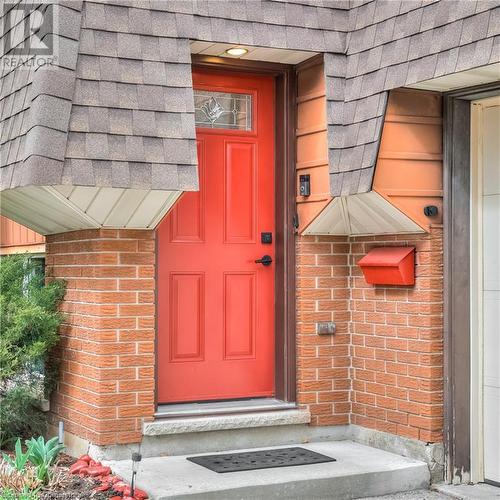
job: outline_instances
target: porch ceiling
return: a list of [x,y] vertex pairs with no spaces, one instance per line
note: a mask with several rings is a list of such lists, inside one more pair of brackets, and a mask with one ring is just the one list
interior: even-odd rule
[[411,88],[444,92],[453,90],[463,88],[500,81],[500,63],[496,63],[444,76],[428,80],[408,86]]
[[[224,57],[235,59],[264,61],[271,62],[278,62],[282,64],[289,64],[293,65],[298,64],[316,55],[316,52],[286,49],[282,49],[235,44],[223,43],[217,43],[202,41],[190,41],[190,50],[192,54],[198,54],[211,56]],[[240,56],[232,56],[226,53],[227,50],[234,47],[243,48],[249,51],[245,54]]]

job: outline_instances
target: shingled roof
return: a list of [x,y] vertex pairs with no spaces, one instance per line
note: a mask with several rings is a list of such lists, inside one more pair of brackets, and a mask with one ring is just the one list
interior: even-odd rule
[[191,67],[190,40],[219,42],[324,53],[328,114],[329,159],[332,195],[360,193],[370,190],[389,89],[500,61],[498,46],[499,9],[497,1],[392,0],[348,1],[320,0],[239,0],[223,2],[216,0],[121,0],[117,1],[69,0],[56,6],[43,3],[38,9],[56,9],[59,17],[54,35],[59,43],[59,62],[50,69],[2,69],[1,189],[32,185],[71,185],[170,190],[196,190],[198,185]]
[[[349,30],[346,46],[346,66],[342,124],[330,127],[329,132],[331,191],[333,195],[361,193],[369,191],[371,187],[387,100],[387,94],[390,89],[406,86],[441,76],[500,62],[500,8],[497,1],[479,0],[376,0],[354,1],[349,12]],[[329,115],[341,112],[335,101],[330,101]]]

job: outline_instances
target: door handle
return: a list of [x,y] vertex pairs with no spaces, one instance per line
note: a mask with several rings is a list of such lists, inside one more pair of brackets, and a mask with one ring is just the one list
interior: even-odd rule
[[271,256],[267,255],[265,255],[260,259],[255,260],[255,263],[259,263],[265,266],[269,266],[272,262],[272,260]]

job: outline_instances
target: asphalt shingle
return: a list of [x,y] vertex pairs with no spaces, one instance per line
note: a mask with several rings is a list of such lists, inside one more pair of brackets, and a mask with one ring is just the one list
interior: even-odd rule
[[152,182],[152,165],[148,163],[140,162],[137,163],[133,162],[129,162],[130,174],[130,184],[132,188],[139,189],[150,189]]
[[83,158],[85,155],[85,134],[81,133],[71,132],[68,135],[66,154],[66,157],[71,158]]
[[133,120],[133,113],[137,111],[134,110],[109,108],[109,132],[112,134],[118,134],[131,135],[134,133]]
[[159,138],[153,137],[144,137],[143,140],[145,159],[146,161],[154,163],[161,163],[165,160],[163,140]]
[[144,83],[143,62],[139,60],[123,59],[119,59],[120,69],[120,82],[134,84],[140,84]]
[[441,52],[458,46],[460,42],[463,20],[459,20],[427,32],[432,34],[432,39],[431,46],[437,51]]
[[100,73],[100,79],[107,81],[119,82],[121,77],[120,61],[118,58],[108,57],[99,57],[98,65]]
[[142,34],[151,32],[152,20],[154,13],[148,9],[129,8],[128,10],[130,33],[135,33]]
[[79,55],[78,60],[76,71],[77,77],[85,79],[96,80],[100,80],[101,78],[99,63],[98,57],[87,55]]
[[487,34],[488,37],[491,37],[500,34],[500,6],[495,7],[497,8],[492,9],[490,14],[489,23]]
[[112,107],[127,107],[134,106],[134,102],[133,100],[136,93],[135,87],[131,85],[119,84],[113,82],[99,81],[99,104]]
[[31,155],[37,155],[59,160],[64,160],[66,145],[67,133],[41,126],[34,126],[26,135],[26,141],[24,147],[25,158]]
[[100,107],[89,107],[88,112],[89,128],[90,132],[109,133],[110,131],[110,124],[109,113],[108,108]]
[[156,123],[155,115],[155,111],[133,110],[132,113],[132,128],[133,134],[138,135],[145,136],[155,136],[158,130]]
[[376,46],[390,42],[392,40],[396,19],[394,16],[377,24],[375,34],[374,41],[374,45]]
[[137,59],[141,60],[142,56],[141,39],[140,35],[128,33],[117,33],[117,56],[122,58]]
[[113,82],[100,82],[100,101],[102,105],[106,105],[112,107],[118,107],[128,109],[137,109],[139,105],[138,103],[137,86],[132,84],[117,84]]
[[461,36],[460,41],[460,45],[464,45],[485,38],[488,30],[490,11],[487,11],[482,13],[469,17],[463,20],[463,24]]
[[[64,132],[68,131],[68,124],[71,108],[71,103],[70,101],[47,95],[40,95],[32,101],[30,113],[29,127],[39,125],[41,125]],[[18,132],[20,128],[20,123],[18,119],[17,127]],[[14,129],[12,135],[17,135]]]
[[[194,187],[197,181],[195,132],[192,88],[190,39],[324,52],[327,106],[329,159],[332,176],[332,193],[349,193],[370,189],[388,90],[407,84],[498,61],[500,56],[493,38],[499,31],[499,9],[495,2],[367,0],[348,2],[306,0],[270,2],[201,0],[196,1],[121,0],[117,2],[83,2],[83,29],[77,3],[58,8],[62,21],[60,32],[54,35],[61,43],[60,66],[45,71],[2,72],[3,117],[2,152],[14,166],[31,153],[51,155],[59,167],[52,170],[67,182],[97,183],[101,185],[165,187]],[[61,148],[83,162],[69,162],[61,175]],[[45,132],[57,128],[63,136],[67,127],[71,131],[67,138]],[[31,124],[35,126],[25,139],[22,135]],[[30,113],[24,111],[33,99]],[[16,173],[15,183],[23,177]]]
[[115,32],[130,32],[129,25],[129,11],[130,9],[122,5],[106,4],[105,3],[104,8],[107,30]]
[[118,43],[118,35],[117,33],[101,31],[94,31],[94,39],[97,53],[100,55],[115,57],[118,55],[117,49]]

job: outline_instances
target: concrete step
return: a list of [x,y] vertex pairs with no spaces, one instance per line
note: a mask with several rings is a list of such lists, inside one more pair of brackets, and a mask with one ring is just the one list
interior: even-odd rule
[[[143,459],[138,469],[137,485],[149,493],[153,500],[173,499],[262,500],[271,498],[310,500],[336,499],[341,500],[376,496],[429,487],[429,470],[425,463],[390,453],[349,441],[330,441],[296,445],[336,458],[337,462],[300,466],[276,468],[219,474],[186,460],[186,456],[155,457]],[[108,462],[114,473],[126,479],[131,478],[131,460]],[[275,449],[280,447],[259,448],[261,449]]]
[[91,445],[88,451],[91,456],[99,460],[128,460],[133,452],[140,452],[144,458],[207,453],[214,453],[239,449],[292,445],[299,443],[352,439],[348,426],[311,426],[306,423],[310,421],[309,411],[293,409],[273,412],[253,412],[245,414],[221,415],[173,419],[160,419],[144,424],[144,436],[142,442],[137,444],[113,446],[99,446]]

